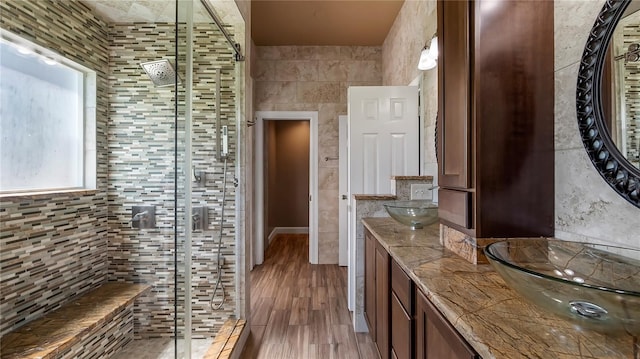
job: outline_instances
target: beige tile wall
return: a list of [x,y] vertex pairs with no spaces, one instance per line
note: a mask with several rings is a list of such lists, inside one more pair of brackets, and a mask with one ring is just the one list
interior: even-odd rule
[[605,1],[601,0],[555,1],[555,152],[555,236],[562,239],[595,242],[605,241],[640,248],[640,223],[637,219],[640,215],[640,210],[627,202],[610,188],[600,176],[590,161],[579,134],[576,111],[576,89],[579,64],[588,35]]
[[407,85],[424,72],[416,69],[422,48],[431,41],[432,36],[436,33],[437,25],[436,0],[414,0],[405,2],[387,36],[382,47],[383,85]]
[[347,87],[352,86],[382,85],[381,54],[381,47],[304,46],[257,46],[254,55],[252,74],[254,81],[254,111],[318,111],[319,125],[319,175],[319,263],[338,263],[338,161],[324,161],[325,157],[338,157],[338,115],[347,115]]

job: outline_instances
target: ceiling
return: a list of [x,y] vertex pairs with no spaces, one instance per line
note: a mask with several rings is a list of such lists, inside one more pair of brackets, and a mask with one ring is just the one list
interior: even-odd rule
[[[102,19],[110,23],[120,23],[143,22],[149,23],[162,22],[175,22],[176,12],[176,5],[174,0],[81,0],[85,4],[95,11]],[[223,24],[237,26],[242,25],[242,21],[241,16],[234,1],[228,0],[206,0],[211,5]],[[198,23],[207,22],[212,22],[212,20],[204,8],[200,1],[193,1],[194,11],[194,22]],[[182,22],[186,12],[183,7],[179,12]]]
[[[327,46],[380,46],[384,41],[402,5],[405,0],[287,0],[283,1],[261,0],[253,0],[251,4],[252,8],[252,38],[257,46],[293,45],[306,46],[316,45]],[[144,22],[175,22],[175,1],[166,0],[81,0],[100,15],[105,21],[113,23]],[[207,0],[213,7],[224,24],[232,25],[237,29],[244,28],[242,19],[233,0]],[[211,21],[199,1],[194,1],[194,22],[207,22]]]
[[252,39],[257,46],[297,45],[304,46],[310,45],[331,46],[380,46],[384,41],[402,5],[404,0],[359,0],[353,1],[331,0],[293,0],[283,1],[261,0],[253,0],[251,5],[252,29]]

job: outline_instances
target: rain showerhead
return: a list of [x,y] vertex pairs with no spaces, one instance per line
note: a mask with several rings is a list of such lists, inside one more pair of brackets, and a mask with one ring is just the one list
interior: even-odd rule
[[169,60],[163,59],[161,60],[148,62],[140,64],[141,66],[156,86],[160,87],[174,85],[176,78],[176,73],[172,65]]

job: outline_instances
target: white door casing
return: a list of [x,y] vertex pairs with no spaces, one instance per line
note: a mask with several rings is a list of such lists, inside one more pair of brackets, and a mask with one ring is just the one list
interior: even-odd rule
[[254,179],[255,187],[255,218],[253,250],[252,256],[255,265],[263,264],[265,249],[264,216],[264,126],[263,121],[270,120],[309,120],[310,129],[309,196],[309,261],[313,264],[318,264],[318,111],[256,111],[255,138],[255,175]]
[[348,117],[342,114],[339,118],[339,205],[339,266],[348,266],[348,217],[350,209],[349,203],[348,182],[348,140],[347,136],[348,124]]
[[355,203],[353,196],[357,194],[392,194],[391,177],[403,175],[419,175],[419,137],[418,86],[364,86],[348,88],[348,189],[351,211],[349,216],[348,293],[349,308],[354,311],[353,322],[355,331],[367,331],[363,315],[364,309],[363,295],[364,283],[364,238],[357,238],[357,217]]

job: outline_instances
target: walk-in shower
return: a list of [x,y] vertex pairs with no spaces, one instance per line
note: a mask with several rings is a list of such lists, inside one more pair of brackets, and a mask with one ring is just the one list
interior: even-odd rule
[[[2,291],[5,297],[22,298],[30,307],[15,315],[16,328],[51,312],[75,298],[110,282],[143,283],[151,288],[136,299],[133,309],[123,314],[119,332],[102,334],[111,343],[99,346],[109,349],[108,358],[201,358],[226,320],[241,317],[245,300],[237,282],[243,282],[244,270],[237,248],[243,227],[238,218],[239,145],[243,130],[238,127],[243,113],[244,58],[239,43],[244,41],[244,21],[233,1],[220,10],[207,0],[114,1],[110,0],[43,0],[39,1],[3,0],[0,4],[0,26],[95,72],[95,97],[86,100],[83,114],[94,116],[95,125],[77,126],[85,131],[95,131],[95,137],[86,136],[82,156],[96,159],[87,169],[95,172],[95,188],[2,199],[3,221],[12,221],[2,237],[10,239],[21,266],[3,270]],[[206,208],[206,226],[193,228],[192,209]],[[132,225],[153,212],[155,220],[143,226]],[[16,308],[3,302],[1,316]],[[5,285],[26,279],[24,273],[29,273],[25,286]],[[194,172],[203,174],[201,182],[191,181]],[[133,208],[152,208],[154,212],[137,211]],[[46,91],[42,86],[30,86],[39,91]],[[64,106],[51,99],[51,106]]]

